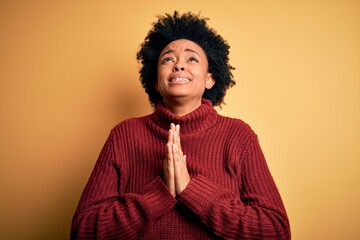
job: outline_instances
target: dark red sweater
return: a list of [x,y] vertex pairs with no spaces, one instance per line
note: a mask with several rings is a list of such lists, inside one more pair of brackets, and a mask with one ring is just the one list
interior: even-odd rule
[[[102,150],[81,198],[73,219],[71,234],[71,239],[215,239],[290,239],[290,231],[288,219],[281,198],[268,168],[256,136],[249,126],[242,121],[218,115],[210,101],[204,99],[202,105],[190,114],[182,117],[175,116],[162,105],[158,104],[154,113],[147,116],[127,120],[119,124],[113,129]],[[163,181],[163,162],[165,158],[168,130],[172,122],[180,125],[181,143],[183,151],[187,158],[187,165],[191,180],[187,187],[177,199],[173,198]]]

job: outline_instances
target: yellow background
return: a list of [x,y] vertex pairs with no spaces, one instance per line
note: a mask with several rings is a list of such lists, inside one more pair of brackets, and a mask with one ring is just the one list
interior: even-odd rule
[[258,135],[269,165],[283,198],[291,223],[293,239],[360,239],[360,173],[360,1],[339,0],[319,1],[238,1],[234,0],[198,1],[76,1],[14,1],[0,0],[0,192],[0,239],[68,239],[71,219],[84,186],[110,130],[116,123],[127,118],[147,114],[152,111],[138,79],[139,66],[134,56],[157,15],[175,10],[200,12],[210,18],[209,24],[219,32],[231,45],[230,57],[237,85],[229,91],[225,99],[227,104],[218,113],[243,119],[251,125]]

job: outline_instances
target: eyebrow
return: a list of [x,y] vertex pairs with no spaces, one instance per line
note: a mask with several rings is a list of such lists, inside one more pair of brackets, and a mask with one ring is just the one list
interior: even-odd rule
[[[172,53],[174,53],[174,50],[172,49],[169,50],[163,53],[160,57],[162,57],[167,54]],[[191,52],[196,54],[200,57],[199,53],[198,53],[195,51],[191,49],[187,48],[186,50],[185,48],[185,52]]]

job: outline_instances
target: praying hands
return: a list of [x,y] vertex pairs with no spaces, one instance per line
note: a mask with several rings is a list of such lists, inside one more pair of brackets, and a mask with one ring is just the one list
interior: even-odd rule
[[180,137],[180,125],[176,125],[171,123],[169,131],[167,146],[167,153],[166,158],[164,162],[164,179],[167,186],[171,194],[175,197],[179,195],[186,187],[190,181],[190,176],[187,169],[186,162],[186,155],[184,155],[181,148]]

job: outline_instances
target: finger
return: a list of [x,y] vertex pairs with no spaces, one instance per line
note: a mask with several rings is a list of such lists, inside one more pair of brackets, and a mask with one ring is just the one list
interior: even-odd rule
[[173,144],[174,142],[174,131],[171,129],[169,129],[168,142],[168,144]]
[[167,159],[166,161],[171,162],[174,160],[174,156],[173,152],[174,154],[173,149],[173,145],[169,143],[167,145]]
[[177,139],[176,140],[177,143],[180,147],[180,126],[178,123],[175,127],[175,131]]
[[172,151],[168,151],[172,149],[171,148],[170,144],[167,144],[167,154],[164,163],[164,175],[166,179],[164,180],[168,181],[168,179],[174,177],[174,173],[173,160]]
[[179,133],[176,130],[174,133],[173,139],[174,137],[174,145],[178,146],[177,147],[177,153],[181,155],[181,159],[183,154],[181,146]]
[[176,125],[173,123],[170,124],[170,129],[174,131],[176,131]]
[[180,126],[178,123],[175,127],[175,131],[177,135],[178,139],[177,140],[180,145]]
[[171,154],[172,156],[174,161],[177,161],[179,153],[178,155],[178,149],[176,144],[172,144],[174,145],[171,145]]
[[175,197],[176,196],[175,183],[175,176],[174,163],[173,159],[172,148],[171,144],[167,144],[167,156],[164,162],[164,179],[166,184],[168,188],[170,193]]
[[173,123],[171,123],[170,126],[168,138],[168,143],[173,144],[174,142],[174,133],[176,130],[175,124]]

